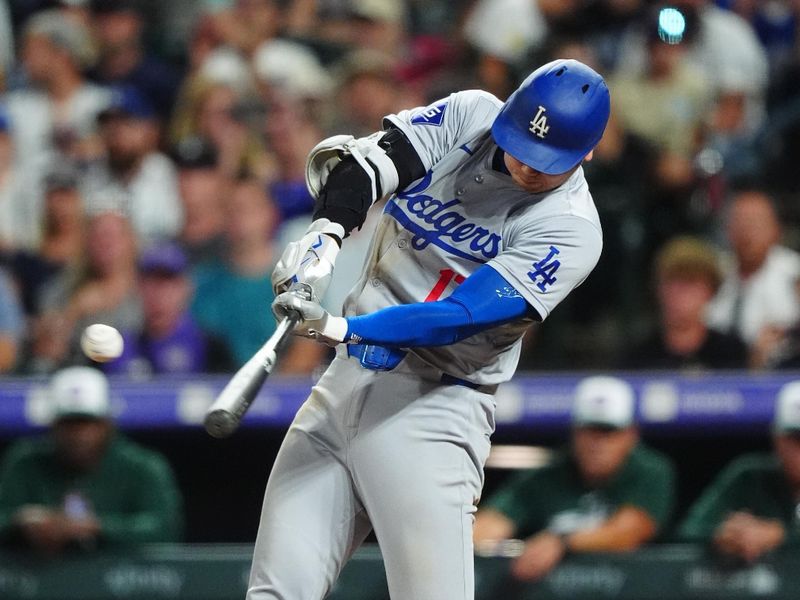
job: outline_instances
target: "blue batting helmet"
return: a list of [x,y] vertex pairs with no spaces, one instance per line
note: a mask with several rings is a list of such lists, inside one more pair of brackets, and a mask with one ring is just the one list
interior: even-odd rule
[[575,167],[592,150],[602,137],[610,112],[610,98],[608,89],[602,77],[589,67],[578,61],[561,59],[545,64],[534,71],[508,99],[492,125],[492,134],[499,147],[521,162],[545,174],[562,174]]

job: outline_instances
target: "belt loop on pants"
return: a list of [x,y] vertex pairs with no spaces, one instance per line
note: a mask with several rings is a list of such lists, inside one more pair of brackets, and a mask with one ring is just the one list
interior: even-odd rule
[[[368,344],[351,344],[346,346],[348,357],[357,358],[363,367],[371,370],[386,371],[393,369],[409,354],[404,350]],[[498,385],[483,385],[453,376],[439,370],[435,369],[437,373],[436,378],[439,382],[445,385],[458,385],[488,394],[495,394]],[[432,371],[435,367],[430,366]]]

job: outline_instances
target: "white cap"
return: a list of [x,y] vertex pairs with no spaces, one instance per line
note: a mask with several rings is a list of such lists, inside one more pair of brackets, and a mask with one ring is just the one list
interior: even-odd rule
[[780,390],[777,397],[773,424],[773,428],[776,433],[787,433],[800,432],[800,381],[794,381],[784,385]]
[[630,384],[619,378],[608,376],[591,376],[580,381],[575,391],[572,418],[573,424],[577,426],[587,426],[596,425],[617,428],[625,428],[631,426],[634,422],[635,403],[633,389]]
[[110,416],[111,412],[108,381],[104,374],[97,370],[89,367],[70,367],[57,372],[52,378],[50,384],[50,396],[53,420],[70,416],[79,416],[99,418],[106,418]]
[[301,98],[326,98],[334,88],[332,80],[314,53],[307,47],[299,43],[281,39],[274,39],[261,44],[256,50],[253,57],[253,68],[258,78],[269,85],[277,87],[290,96]]

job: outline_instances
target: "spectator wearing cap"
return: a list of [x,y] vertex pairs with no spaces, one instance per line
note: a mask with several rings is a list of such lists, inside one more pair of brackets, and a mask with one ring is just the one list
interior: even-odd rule
[[714,480],[691,507],[679,530],[679,535],[685,540],[707,542],[720,554],[752,563],[776,548],[800,542],[800,434],[800,382],[794,381],[783,386],[777,396],[772,431],[773,449],[771,453],[746,454],[733,460]]
[[[687,57],[690,48],[688,41],[695,33],[692,20],[688,20],[682,43],[676,43],[665,35],[660,26],[660,6],[648,9],[647,18],[641,20],[646,32],[644,49],[645,65],[640,71],[617,71],[608,83],[615,100],[615,114],[625,128],[652,145],[657,152],[655,173],[659,187],[670,193],[669,200],[674,196],[683,197],[676,191],[691,188],[694,176],[692,160],[696,152],[706,116],[712,105],[713,97],[702,71],[690,63]],[[685,214],[669,215],[669,210],[675,211],[675,207],[664,202],[664,213],[673,221],[678,217],[687,218]]]
[[20,544],[46,555],[54,555],[71,550],[105,549],[142,543],[179,541],[183,528],[182,500],[171,469],[163,457],[128,440],[114,431],[108,380],[100,372],[88,367],[70,367],[55,374],[50,381],[49,398],[54,419],[48,436],[20,440],[8,449],[0,466],[0,534],[4,542]]
[[119,87],[114,90],[110,105],[98,116],[101,127],[101,133],[107,158],[94,164],[87,174],[85,193],[89,211],[95,210],[91,202],[99,196],[106,198],[116,196],[120,205],[113,207],[129,216],[136,232],[138,240],[145,246],[154,241],[166,238],[173,238],[179,234],[183,218],[179,195],[176,169],[169,158],[158,150],[159,128],[155,112],[148,99],[132,87]]
[[171,66],[148,52],[143,44],[144,18],[142,12],[142,2],[135,0],[92,0],[89,4],[93,26],[93,32],[99,47],[99,59],[95,67],[90,73],[90,78],[99,83],[110,86],[129,86],[135,88],[154,108],[159,117],[165,121],[170,116],[182,75]]
[[633,346],[622,366],[629,369],[740,369],[747,367],[748,353],[747,346],[735,332],[723,332],[708,326],[705,320],[708,306],[721,284],[723,275],[716,248],[696,238],[678,237],[666,244],[659,252],[655,261],[655,287],[659,310],[658,330],[641,343]]
[[143,307],[144,318],[141,330],[122,332],[125,340],[123,356],[105,365],[108,372],[137,376],[157,374],[181,374],[224,371],[230,370],[232,363],[224,343],[202,331],[188,310],[193,291],[193,286],[187,271],[189,266],[188,260],[182,249],[176,243],[164,243],[145,250],[139,261],[139,284]]
[[9,93],[6,101],[12,124],[16,151],[22,169],[41,169],[54,156],[65,155],[77,160],[87,160],[97,156],[101,149],[97,137],[96,115],[109,103],[109,90],[86,81],[82,74],[95,58],[89,31],[78,22],[65,18],[61,11],[55,9],[36,13],[26,24],[22,34],[21,58],[30,86]]
[[189,137],[180,141],[173,149],[172,155],[178,170],[179,191],[184,215],[183,227],[180,236],[180,241],[192,265],[216,259],[223,255],[225,218],[224,201],[232,182],[219,170],[218,154],[212,143],[201,137]]
[[640,442],[634,419],[634,391],[627,382],[613,377],[593,376],[581,381],[576,388],[572,416],[571,449],[558,451],[546,466],[519,473],[503,488],[481,505],[476,517],[474,533],[476,545],[490,547],[497,541],[514,537],[524,540],[523,552],[513,562],[511,568],[514,576],[522,580],[536,580],[547,574],[567,553],[631,551],[656,537],[669,521],[675,495],[675,473],[671,462],[664,456]]
[[40,224],[41,239],[36,250],[20,250],[10,255],[10,265],[19,286],[26,314],[33,316],[39,314],[44,290],[65,270],[76,269],[82,257],[85,218],[82,199],[79,189],[79,173],[76,167],[65,161],[53,164],[43,179],[44,209]]

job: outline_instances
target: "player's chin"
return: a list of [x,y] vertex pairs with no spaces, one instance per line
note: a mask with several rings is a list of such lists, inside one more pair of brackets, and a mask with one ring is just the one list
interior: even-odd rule
[[532,193],[538,193],[544,191],[546,188],[546,182],[538,178],[533,178],[529,179],[515,176],[512,178],[517,185],[527,192]]

